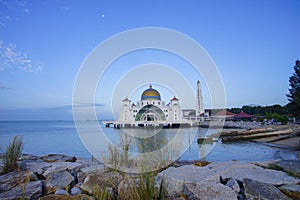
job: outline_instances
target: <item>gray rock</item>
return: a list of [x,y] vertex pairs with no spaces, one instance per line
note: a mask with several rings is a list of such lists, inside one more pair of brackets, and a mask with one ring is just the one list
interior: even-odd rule
[[274,163],[276,164],[284,170],[284,171],[289,172],[289,173],[294,175],[295,176],[300,177],[300,160],[284,160],[280,161]]
[[77,195],[82,193],[81,189],[77,187],[73,187],[71,190],[71,195]]
[[293,177],[289,176],[284,172],[275,170],[267,169],[257,166],[253,164],[242,162],[237,162],[232,161],[228,162],[218,162],[212,163],[206,166],[207,167],[213,171],[218,174],[224,179],[226,179],[233,178],[240,181],[244,179],[245,178],[247,178],[274,185],[279,186],[279,185],[288,184],[297,184],[300,180],[300,179]]
[[65,190],[60,189],[60,190],[55,191],[54,195],[55,194],[60,195],[69,195],[69,193]]
[[67,187],[71,187],[75,185],[75,180],[73,176],[67,171],[65,170],[66,171],[61,171],[57,173],[53,174],[47,178],[45,182],[46,182],[45,186],[46,192],[47,194],[51,194],[58,190],[62,189],[66,189]]
[[0,199],[10,200],[21,199],[37,199],[42,196],[42,189],[43,185],[42,181],[32,181],[32,182],[21,184],[19,186],[12,189],[8,191],[1,193],[0,194]]
[[80,170],[78,173],[78,181],[80,182],[84,180],[89,174],[94,173],[102,173],[106,170],[105,169],[103,164],[96,164],[98,165],[93,165],[82,168]]
[[19,159],[20,161],[27,160],[37,160],[40,158],[38,156],[31,154],[22,154]]
[[44,168],[44,172],[43,170],[42,174],[44,177],[48,177],[50,175],[58,172],[61,171],[65,170],[74,171],[76,172],[80,170],[83,166],[82,164],[74,162],[54,162],[56,163],[51,163],[51,165],[46,168]]
[[28,170],[41,175],[46,169],[52,166],[52,163],[43,162],[45,161],[38,159],[40,160],[25,160],[21,162],[24,163],[25,167],[23,170]]
[[204,182],[204,181],[208,182],[219,183],[220,179],[220,177],[218,173],[216,173],[205,166],[206,167],[199,167],[191,165],[185,165],[177,168],[171,167],[161,172],[156,176],[161,179],[163,178],[164,179],[165,187],[167,191],[169,196],[174,197],[178,196],[183,190],[183,187],[185,183],[191,183]]
[[7,191],[14,187],[15,187],[20,184],[25,182],[36,181],[38,180],[38,178],[33,172],[27,171],[22,171],[18,172],[11,172],[4,174],[0,176],[0,192],[3,191]]
[[187,199],[198,200],[214,200],[212,199],[221,200],[236,200],[237,198],[237,194],[230,188],[220,183],[207,182],[203,182],[201,183],[188,183],[184,184],[183,194],[187,196],[189,198]]
[[231,188],[236,194],[237,196],[239,194],[240,190],[240,188],[238,182],[233,178],[231,178],[227,181],[226,186],[227,186]]
[[26,160],[22,161],[25,165],[25,169],[23,170],[28,170],[33,172],[45,178],[54,173],[56,173],[63,170],[78,171],[83,167],[85,167],[86,166],[82,163],[72,162],[56,162],[50,163],[39,159],[37,160]]
[[270,184],[257,181],[246,178],[244,180],[243,178],[244,190],[246,199],[255,199],[268,200],[275,199],[286,200],[290,200],[290,198],[284,194],[278,189],[274,186]]
[[280,186],[279,189],[285,194],[293,199],[298,200],[300,200],[300,185],[282,185],[284,186]]
[[81,172],[86,173],[93,173],[104,172],[104,165],[102,164],[96,164],[98,165],[93,165],[86,167],[80,169]]
[[94,173],[90,174],[85,178],[83,183],[80,187],[81,189],[84,193],[93,194],[93,193],[95,189],[95,185],[96,185],[100,188],[104,188],[108,187],[117,188],[122,179],[123,178],[121,174],[117,172],[108,172],[106,173]]
[[76,162],[77,158],[75,157],[65,155],[61,154],[47,154],[49,155],[45,155],[40,158],[46,162],[52,162],[50,163],[55,162]]

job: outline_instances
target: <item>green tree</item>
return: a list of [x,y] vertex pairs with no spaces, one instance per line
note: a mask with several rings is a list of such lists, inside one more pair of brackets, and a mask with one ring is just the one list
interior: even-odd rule
[[294,73],[292,75],[289,79],[289,84],[290,88],[289,89],[289,93],[287,94],[288,102],[289,100],[288,108],[289,112],[299,118],[300,114],[300,62],[298,59],[295,63],[294,69]]

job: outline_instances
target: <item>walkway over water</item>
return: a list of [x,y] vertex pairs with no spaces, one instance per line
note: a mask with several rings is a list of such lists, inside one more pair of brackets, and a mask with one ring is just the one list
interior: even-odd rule
[[172,122],[160,121],[137,121],[133,122],[117,121],[102,121],[102,123],[107,127],[122,128],[126,128],[145,127],[162,127],[171,128],[186,127],[199,126],[199,122],[197,121],[189,121],[188,120],[184,121],[177,122],[177,121]]

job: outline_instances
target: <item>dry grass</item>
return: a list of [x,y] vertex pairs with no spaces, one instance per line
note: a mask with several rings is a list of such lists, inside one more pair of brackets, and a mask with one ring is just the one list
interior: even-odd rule
[[3,173],[6,173],[20,169],[19,168],[17,162],[22,153],[23,145],[22,137],[18,136],[15,136],[12,142],[6,148],[5,154],[3,158],[3,162],[4,164],[3,169]]

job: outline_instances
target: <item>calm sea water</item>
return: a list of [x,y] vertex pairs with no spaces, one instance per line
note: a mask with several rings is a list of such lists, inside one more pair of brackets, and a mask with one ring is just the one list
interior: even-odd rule
[[[65,154],[84,158],[88,158],[92,157],[81,141],[76,129],[73,121],[0,121],[0,143],[1,151],[4,151],[6,146],[10,143],[15,135],[23,136],[24,146],[23,152],[38,155],[53,153]],[[251,142],[244,142],[240,143],[231,143],[229,144],[215,143],[213,150],[204,158],[209,161],[226,161],[230,160],[249,161],[264,161],[276,159],[296,159],[296,155],[291,151],[267,146]],[[197,142],[197,138],[208,133],[209,134],[214,132],[214,130],[191,128],[186,128],[182,133],[181,142],[184,144],[188,144],[188,147],[181,157],[180,160],[196,160],[200,158],[200,146]],[[99,121],[99,124],[102,128],[111,142],[120,145],[120,130],[112,128],[105,128]],[[164,129],[162,133],[160,134],[161,138],[168,141],[174,137],[174,132],[177,129]],[[137,140],[132,143],[131,151],[136,151],[139,145]],[[88,126],[90,122],[81,122]]]

